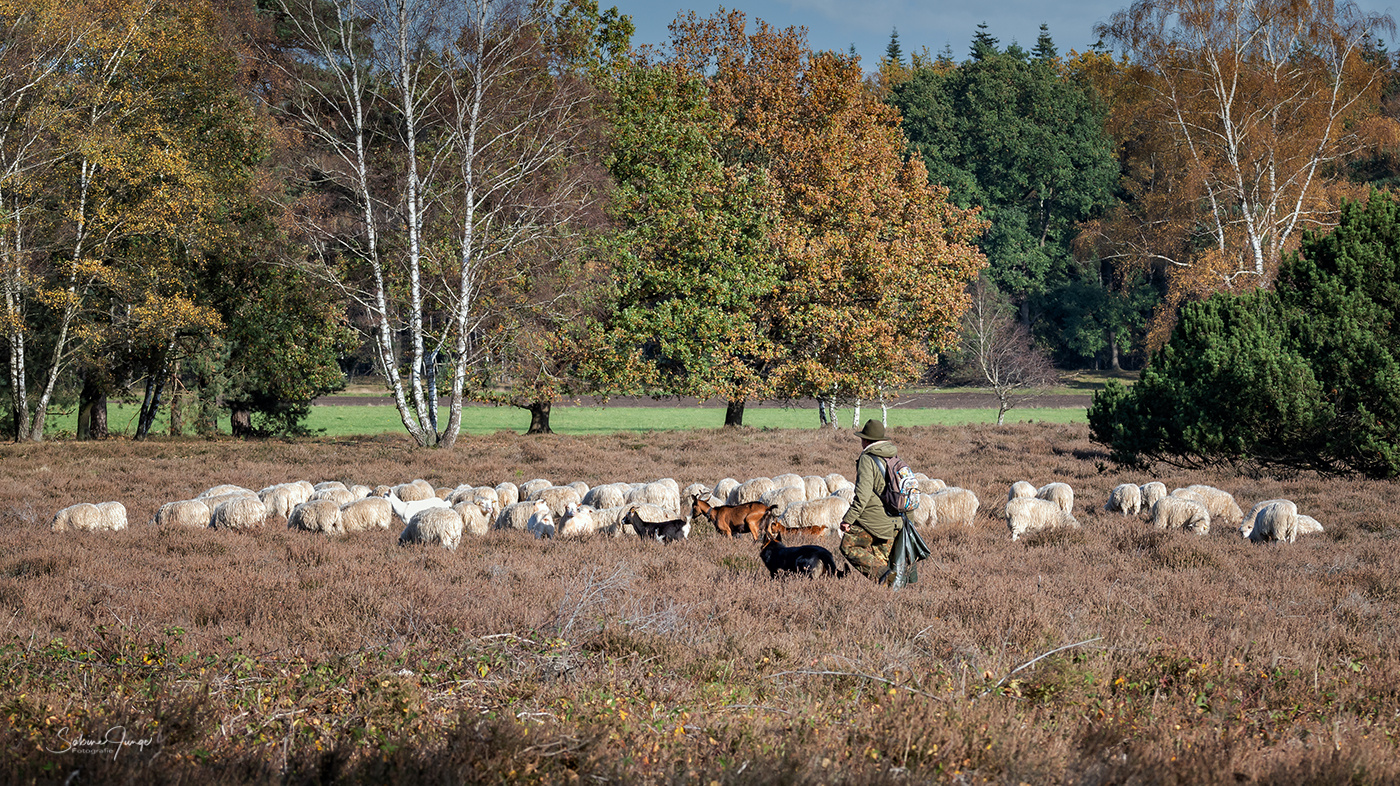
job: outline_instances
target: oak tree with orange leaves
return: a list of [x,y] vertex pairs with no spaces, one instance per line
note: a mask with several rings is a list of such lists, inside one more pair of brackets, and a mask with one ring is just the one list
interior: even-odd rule
[[692,13],[672,23],[674,61],[696,73],[710,74],[711,103],[721,116],[727,158],[759,164],[777,192],[777,215],[770,235],[782,272],[769,312],[771,336],[780,350],[769,371],[778,398],[817,397],[825,417],[838,399],[872,399],[917,379],[938,349],[952,345],[967,304],[964,285],[986,262],[972,242],[984,227],[974,212],[948,204],[946,189],[930,185],[922,161],[906,156],[898,111],[883,103],[864,81],[858,58],[830,52],[810,52],[801,29],[777,29],[759,20],[750,32],[745,14],[735,11],[702,18]]
[[1353,2],[1261,0],[1138,0],[1095,30],[1124,53],[1129,63],[1100,72],[1130,83],[1109,90],[1132,101],[1133,135],[1123,140],[1126,200],[1103,221],[1090,224],[1087,237],[1102,255],[1130,267],[1155,267],[1166,272],[1168,295],[1155,320],[1148,343],[1160,347],[1169,333],[1178,304],[1219,291],[1246,291],[1270,285],[1282,255],[1296,248],[1304,231],[1334,226],[1342,198],[1357,196],[1356,186],[1345,181],[1339,165],[1379,141],[1395,138],[1395,123],[1376,112],[1384,73],[1364,51],[1377,34],[1395,30],[1391,18],[1362,12]]

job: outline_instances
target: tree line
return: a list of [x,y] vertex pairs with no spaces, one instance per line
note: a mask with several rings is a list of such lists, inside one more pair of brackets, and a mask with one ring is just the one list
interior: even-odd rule
[[80,436],[103,436],[108,396],[137,394],[141,439],[164,407],[175,431],[209,431],[225,411],[238,435],[298,432],[313,397],[341,388],[349,365],[374,370],[418,445],[451,447],[470,401],[527,408],[533,432],[548,431],[550,405],[570,395],[684,395],[727,402],[725,424],[741,424],[748,401],[815,398],[824,424],[839,403],[881,402],[902,388],[975,363],[961,338],[998,309],[1014,317],[1017,337],[1061,367],[1140,365],[1166,343],[1183,305],[1210,295],[1272,288],[1281,262],[1306,232],[1335,226],[1344,201],[1394,176],[1393,63],[1379,37],[1392,27],[1351,7],[1221,1],[1188,15],[1171,3],[1139,1],[1101,25],[1102,46],[1061,55],[1045,28],[1031,52],[976,30],[967,59],[922,51],[905,58],[896,35],[873,72],[852,53],[811,51],[800,29],[778,29],[735,12],[677,17],[667,46],[633,47],[630,19],[591,0],[0,0],[0,288],[4,289],[5,425],[15,439],[42,440],[48,412],[77,407]]

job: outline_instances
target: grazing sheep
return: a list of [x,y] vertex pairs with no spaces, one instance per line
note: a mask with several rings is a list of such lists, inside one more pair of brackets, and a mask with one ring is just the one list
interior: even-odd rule
[[435,496],[439,499],[446,501],[452,496],[454,489],[446,487],[437,487],[434,491]]
[[1105,511],[1117,511],[1126,516],[1139,514],[1142,508],[1142,499],[1141,488],[1134,484],[1120,484],[1113,489],[1104,507]]
[[240,531],[263,527],[267,517],[267,509],[257,496],[250,497],[239,497],[222,502],[212,509],[208,527],[214,529],[226,529]]
[[645,504],[654,505],[669,511],[668,517],[680,514],[680,495],[679,488],[674,480],[664,479],[644,484],[628,492],[625,499],[625,504]]
[[556,517],[562,516],[568,504],[582,504],[582,495],[575,489],[568,486],[553,486],[533,491],[524,501],[542,501],[546,503],[551,514]]
[[362,499],[358,499],[342,507],[340,511],[340,529],[348,533],[374,530],[375,529],[386,530],[390,527],[394,515],[392,506],[387,498],[377,497],[367,497]]
[[773,477],[774,488],[791,487],[801,487],[805,489],[805,482],[801,476],[795,473],[784,473]]
[[249,498],[261,501],[259,497],[251,492],[232,492],[225,494],[200,498],[208,507],[212,513],[217,507],[225,502],[232,500]]
[[[453,489],[452,493],[447,499],[450,505],[455,506],[463,502],[471,500],[473,497],[474,488],[468,484],[461,484]],[[494,496],[494,489],[491,494]]]
[[250,490],[241,486],[230,484],[223,484],[209,488],[200,494],[195,498],[203,499],[233,494],[256,495]]
[[749,502],[760,501],[762,496],[776,487],[771,478],[759,477],[749,480],[737,487],[728,495],[726,504],[730,506],[743,504]]
[[304,494],[304,489],[296,484],[279,484],[258,491],[258,496],[268,511],[268,515],[276,515],[286,519],[297,505],[309,500],[309,495]]
[[1038,498],[1019,497],[1008,501],[1006,508],[1007,524],[1013,541],[1018,540],[1020,536],[1035,531],[1063,527],[1079,528],[1079,524],[1072,514],[1066,511],[1056,501]]
[[348,490],[347,485],[340,481],[323,481],[313,486],[313,494],[316,492],[328,489]]
[[844,499],[848,504],[853,504],[854,495],[855,489],[853,485],[845,485],[833,490],[832,495]]
[[1181,528],[1201,535],[1208,534],[1210,527],[1210,515],[1205,505],[1196,500],[1173,495],[1168,495],[1157,502],[1152,509],[1152,524],[1158,529]]
[[371,494],[373,496],[387,498],[393,491],[393,487],[386,485],[378,485],[373,490]]
[[338,507],[343,507],[353,502],[357,499],[354,494],[348,489],[342,487],[340,488],[329,487],[318,490],[311,497],[312,500],[323,499],[330,500],[336,503]]
[[96,505],[89,503],[79,503],[60,510],[55,515],[51,523],[51,531],[56,532],[81,531],[100,531],[106,528],[107,518]]
[[585,482],[581,481],[574,481],[566,485],[578,492],[581,497],[586,494],[587,494],[590,489],[589,485]]
[[786,508],[793,503],[806,501],[806,491],[805,484],[801,486],[788,486],[776,487],[760,497],[759,502],[771,508],[776,508],[773,514],[781,516]]
[[630,489],[630,484],[624,483],[611,483],[591,488],[582,498],[582,503],[595,509],[618,507],[625,504],[627,493]]
[[1141,510],[1151,510],[1155,504],[1163,498],[1168,495],[1164,484],[1156,480],[1140,485],[1142,505]]
[[391,493],[404,502],[417,502],[436,498],[436,490],[432,485],[421,479],[416,479],[412,481],[392,487]]
[[1035,498],[1036,494],[1036,487],[1026,481],[1022,481],[1018,480],[1012,484],[1008,493],[1008,502],[1015,499],[1022,498]]
[[1298,514],[1296,520],[1296,527],[1297,535],[1313,534],[1323,532],[1324,528],[1315,518],[1302,514]]
[[916,484],[921,494],[931,494],[949,487],[942,479],[928,478],[926,477],[918,480]]
[[209,526],[211,519],[211,512],[202,500],[193,499],[166,503],[157,512],[150,523],[160,526],[183,526],[205,528]]
[[495,518],[492,507],[485,507],[470,501],[464,501],[451,508],[460,515],[463,521],[463,533],[475,536],[482,536],[488,533]]
[[710,493],[709,487],[702,483],[692,483],[681,490],[681,498],[683,506],[687,506],[695,499],[706,496]]
[[536,478],[520,484],[519,489],[519,501],[533,500],[532,494],[537,491],[542,489],[549,488],[555,485],[552,481],[542,478]]
[[324,533],[334,533],[342,531],[342,512],[333,500],[322,499],[320,500],[310,500],[297,506],[288,518],[287,528],[293,530]]
[[975,518],[981,502],[971,490],[957,487],[948,487],[929,495],[935,503],[936,524],[941,525],[960,523],[970,527],[974,526]]
[[596,531],[615,537],[621,537],[627,535],[636,535],[624,521],[627,513],[631,511],[633,506],[623,505],[601,509],[594,509],[592,514],[596,524]]
[[507,481],[499,484],[495,487],[499,500],[500,507],[505,507],[520,501],[520,495],[518,487],[514,484]]
[[710,491],[711,498],[718,501],[727,500],[734,489],[738,488],[740,484],[736,479],[727,477],[718,481]]
[[360,484],[350,486],[349,490],[357,500],[366,498],[370,496],[373,490],[368,486]]
[[1047,499],[1057,502],[1066,513],[1073,514],[1074,496],[1072,488],[1067,484],[1060,482],[1052,482],[1037,489],[1035,497],[1042,499]]
[[806,490],[806,501],[812,501],[824,498],[830,496],[831,491],[822,477],[812,475],[802,477]]
[[1281,541],[1293,543],[1298,535],[1298,517],[1296,504],[1286,499],[1275,499],[1261,502],[1255,505],[1241,525],[1240,532],[1243,537],[1255,543]]
[[412,517],[400,535],[398,541],[401,546],[412,543],[417,544],[431,544],[436,543],[454,552],[460,543],[463,532],[463,519],[456,511],[448,507],[434,507],[422,510]]
[[585,537],[591,535],[599,529],[599,523],[592,508],[584,505],[569,504],[559,525],[559,534],[560,538]]
[[115,501],[108,501],[95,505],[105,518],[106,524],[104,528],[108,531],[119,531],[127,528],[128,522],[126,510],[122,503]]
[[527,531],[529,522],[535,511],[536,501],[522,501],[505,506],[497,517],[495,525],[496,529],[507,530]]
[[533,511],[527,522],[526,529],[538,539],[547,538],[553,538],[556,530],[553,515],[549,503],[544,499],[536,499],[533,503]]
[[[1187,487],[1185,491],[1192,492],[1206,507],[1211,516],[1212,522],[1229,527],[1236,527],[1242,524],[1244,514],[1230,493],[1208,485],[1196,484]],[[1183,490],[1179,489],[1172,494],[1181,496],[1178,492]]]
[[801,530],[810,534],[839,534],[839,526],[842,518],[850,507],[850,503],[838,496],[829,495],[819,499],[791,503],[781,515],[780,524],[784,530]]
[[841,473],[834,472],[825,476],[824,478],[830,491],[835,492],[837,488],[844,486],[850,483]]

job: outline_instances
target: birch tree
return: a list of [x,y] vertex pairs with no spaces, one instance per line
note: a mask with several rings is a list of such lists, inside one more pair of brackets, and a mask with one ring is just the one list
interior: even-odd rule
[[[1297,247],[1303,232],[1333,226],[1342,197],[1354,195],[1342,178],[1340,164],[1381,139],[1395,139],[1395,124],[1375,112],[1385,72],[1364,55],[1368,42],[1395,29],[1390,17],[1364,13],[1354,2],[1261,0],[1139,0],[1095,29],[1098,34],[1121,49],[1136,66],[1121,73],[1141,76],[1146,92],[1139,108],[1142,134],[1129,145],[1127,189],[1131,198],[1104,222],[1092,224],[1102,255],[1132,265],[1160,267],[1168,274],[1171,311],[1185,299],[1220,290],[1246,290],[1269,285],[1283,254]],[[1161,321],[1153,332],[1160,347],[1172,320]]]

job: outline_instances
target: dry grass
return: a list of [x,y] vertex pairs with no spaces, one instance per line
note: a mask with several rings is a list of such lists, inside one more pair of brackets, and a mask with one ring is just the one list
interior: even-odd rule
[[[279,518],[255,534],[146,527],[159,505],[225,482],[256,488],[295,478],[389,484],[422,477],[440,486],[547,478],[597,483],[673,476],[682,485],[758,475],[851,473],[858,444],[848,433],[747,431],[538,438],[503,434],[470,440],[453,452],[417,451],[400,438],[288,443],[178,442],[23,445],[0,448],[0,714],[0,782],[166,783],[679,782],[1381,783],[1400,779],[1398,484],[1303,477],[1282,482],[1193,473],[1160,476],[1169,488],[1203,481],[1234,492],[1243,509],[1262,498],[1289,497],[1328,528],[1291,546],[1252,547],[1226,531],[1197,539],[1100,510],[1114,484],[1149,479],[1114,471],[1082,425],[900,429],[892,434],[911,466],[975,491],[982,501],[976,527],[924,533],[933,551],[917,584],[892,595],[861,578],[770,581],[751,541],[704,533],[671,547],[631,539],[541,542],[505,531],[465,542],[457,552],[396,546],[396,530],[333,539],[286,530]],[[1000,513],[1008,486],[1016,480],[1071,483],[1082,528],[1010,542]],[[78,501],[125,503],[133,527],[121,533],[53,535],[46,527],[54,511]]]

